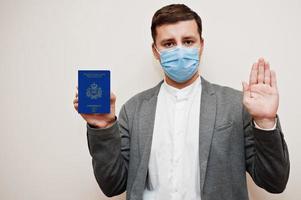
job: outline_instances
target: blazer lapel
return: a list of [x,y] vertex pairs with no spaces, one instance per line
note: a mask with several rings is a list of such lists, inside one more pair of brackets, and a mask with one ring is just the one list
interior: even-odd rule
[[212,140],[212,137],[215,123],[216,111],[216,96],[213,89],[211,84],[201,77],[202,87],[201,105],[200,110],[199,136],[199,152],[200,174],[200,183],[201,193],[203,196],[203,192],[204,182],[206,177],[206,173],[209,153]]
[[162,81],[156,85],[153,89],[154,89],[143,101],[141,105],[141,109],[139,111],[140,114],[139,119],[139,136],[138,134],[139,140],[138,139],[139,145],[139,157],[141,158],[139,167],[137,171],[137,179],[139,176],[139,181],[138,179],[136,183],[138,183],[133,187],[137,190],[138,196],[141,196],[144,189],[147,173],[149,160],[151,149],[152,140],[156,109],[157,102],[157,98],[161,85],[164,82]]
[[139,111],[140,115],[139,116],[139,130],[140,132],[138,136],[139,138],[139,145],[140,155],[147,154],[145,155],[147,159],[151,149],[151,146],[153,131],[155,119],[156,108],[157,102],[157,98],[160,88],[160,87],[163,82],[162,80],[154,89],[152,93],[144,99],[141,105],[141,109]]

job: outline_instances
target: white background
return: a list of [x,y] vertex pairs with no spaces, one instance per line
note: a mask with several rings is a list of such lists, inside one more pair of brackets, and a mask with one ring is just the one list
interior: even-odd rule
[[[34,1],[0,0],[0,107],[1,111],[0,122],[0,199],[7,200],[58,200],[107,199],[99,189],[93,175],[92,167],[86,139],[86,124],[74,110],[72,102],[74,98],[78,69],[110,69],[112,73],[111,82],[113,91],[117,96],[117,113],[124,102],[136,93],[154,86],[163,78],[159,63],[152,57],[151,46],[152,41],[150,30],[151,19],[155,11],[163,6],[176,1],[157,1],[153,0],[133,1],[96,1],[62,0]],[[220,1],[214,0],[194,1],[182,1],[199,13],[203,21],[203,36],[205,40],[205,48],[200,67],[202,75],[211,82],[229,86],[241,90],[241,80],[247,80],[252,63],[262,56],[271,62],[271,66],[277,72],[280,95],[280,104],[279,113],[285,137],[289,147],[291,166],[290,178],[285,192],[279,195],[272,195],[259,188],[249,179],[250,199],[255,200],[267,199],[272,200],[295,200],[300,198],[301,174],[300,144],[301,140],[299,124],[301,120],[300,107],[301,98],[300,89],[301,5],[300,0],[256,0],[248,1],[234,0]],[[119,199],[124,199],[124,194]]]

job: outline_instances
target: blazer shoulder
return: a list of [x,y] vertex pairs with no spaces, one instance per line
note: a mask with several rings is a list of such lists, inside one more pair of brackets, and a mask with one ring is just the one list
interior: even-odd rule
[[124,105],[126,107],[132,107],[146,100],[148,100],[152,98],[157,96],[159,92],[161,85],[163,81],[162,81],[157,84],[157,85],[153,87],[142,91],[136,94],[126,101]]
[[234,103],[242,103],[242,99],[243,95],[242,91],[240,91],[236,89],[230,87],[217,84],[213,83],[212,86],[214,90],[217,97],[226,101],[228,101]]

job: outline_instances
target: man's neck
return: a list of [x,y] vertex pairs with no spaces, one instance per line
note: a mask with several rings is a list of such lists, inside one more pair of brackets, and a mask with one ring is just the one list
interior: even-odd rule
[[192,77],[188,80],[182,83],[178,83],[171,79],[167,76],[165,74],[165,80],[167,84],[178,89],[181,89],[186,87],[190,85],[198,78],[199,78],[199,72],[197,72],[197,73],[192,76],[194,77]]

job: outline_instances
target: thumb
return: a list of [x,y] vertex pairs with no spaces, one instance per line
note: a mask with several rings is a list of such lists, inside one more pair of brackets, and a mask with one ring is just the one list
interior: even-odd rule
[[245,93],[249,90],[249,86],[246,82],[242,81],[243,91]]
[[252,95],[251,94],[250,85],[247,83],[243,81],[242,83],[243,89],[243,96],[245,100],[247,97],[251,97]]

